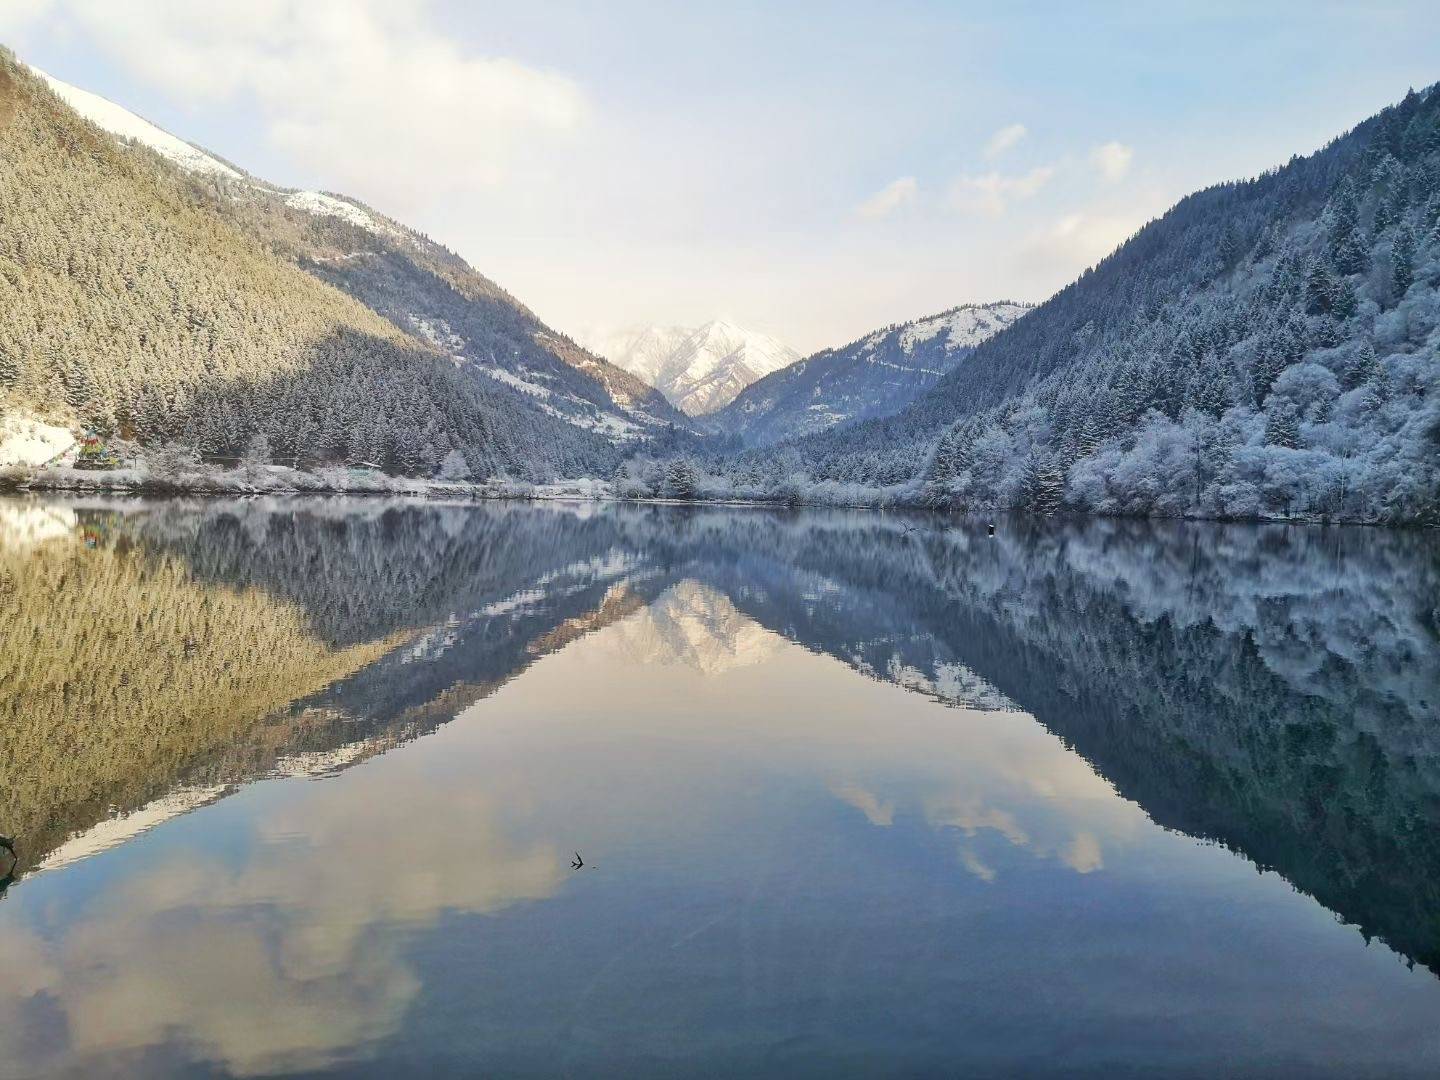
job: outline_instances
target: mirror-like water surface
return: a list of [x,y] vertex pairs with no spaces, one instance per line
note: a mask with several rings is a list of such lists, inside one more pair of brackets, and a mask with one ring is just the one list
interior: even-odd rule
[[846,513],[539,505],[450,506],[334,501],[166,503],[2,500],[0,520],[0,832],[16,837],[18,859],[0,906],[0,1075],[532,1074],[1435,1075],[1440,1068],[1440,547],[1432,534],[1111,522],[1003,522],[993,539],[979,522]]

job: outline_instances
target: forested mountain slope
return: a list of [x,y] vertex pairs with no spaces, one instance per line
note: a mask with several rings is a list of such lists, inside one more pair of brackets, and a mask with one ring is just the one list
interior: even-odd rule
[[243,223],[276,251],[305,270],[362,301],[405,331],[424,339],[451,357],[462,372],[480,380],[501,382],[532,397],[539,408],[574,425],[600,432],[615,442],[653,436],[671,425],[688,426],[685,418],[658,390],[543,324],[527,307],[448,249],[351,199],[311,192],[284,194],[254,182],[237,186],[221,178],[213,184],[243,216]]
[[530,312],[446,250],[354,203],[317,193],[275,190],[179,140],[122,143],[83,120],[9,54],[0,55],[0,296],[0,406],[123,431],[147,443],[180,442],[216,456],[237,455],[254,435],[265,435],[276,457],[376,462],[393,471],[425,475],[456,450],[474,475],[546,476],[592,474],[614,466],[619,441],[664,429],[678,416],[659,395],[548,330]]
[[749,444],[763,445],[817,432],[846,421],[886,416],[898,411],[956,367],[981,343],[1028,312],[1030,305],[1007,302],[959,306],[941,314],[884,328],[841,348],[824,350],[749,385],[731,404],[713,416],[711,426],[723,434],[737,434]]
[[[1294,513],[1358,520],[1435,521],[1440,503],[1440,296],[1440,94],[1432,89],[1401,101],[1316,153],[1247,182],[1221,184],[1188,197],[1046,303],[989,341],[912,406],[892,418],[846,426],[791,444],[785,454],[813,479],[918,486],[936,504],[1212,516],[1267,516]],[[731,470],[755,469],[742,459]]]

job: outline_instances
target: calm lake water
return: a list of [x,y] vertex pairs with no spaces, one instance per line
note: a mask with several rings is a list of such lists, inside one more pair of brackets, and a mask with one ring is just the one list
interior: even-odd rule
[[0,500],[0,832],[17,837],[18,861],[0,907],[0,1075],[427,1075],[1437,1075],[1440,1049],[1440,539],[1374,530],[1061,521],[933,519],[863,513],[515,504],[454,507],[368,501],[121,502]]

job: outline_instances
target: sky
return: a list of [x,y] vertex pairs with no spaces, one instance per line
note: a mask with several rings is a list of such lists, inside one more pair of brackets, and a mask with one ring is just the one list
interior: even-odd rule
[[969,302],[1044,299],[1190,190],[1254,174],[1314,149],[1407,92],[1440,79],[1440,25],[1432,0],[1362,3],[1193,3],[731,2],[367,0],[0,0],[0,40],[49,74],[105,96],[274,183],[348,193],[445,243],[559,329],[584,339],[634,324],[698,324],[717,317],[775,335],[803,352],[845,343],[875,328]]

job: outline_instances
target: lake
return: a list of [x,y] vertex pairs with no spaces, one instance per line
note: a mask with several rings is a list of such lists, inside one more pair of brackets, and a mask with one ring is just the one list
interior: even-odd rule
[[446,505],[358,500],[131,501],[0,499],[0,829],[18,849],[0,908],[0,1075],[853,1075],[1436,1076],[1440,1055],[1440,536],[1387,530],[1075,520],[984,519],[595,504]]

